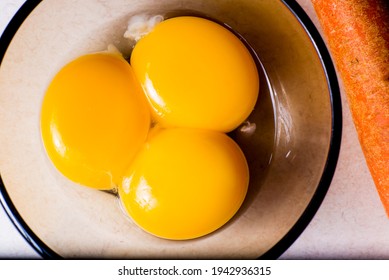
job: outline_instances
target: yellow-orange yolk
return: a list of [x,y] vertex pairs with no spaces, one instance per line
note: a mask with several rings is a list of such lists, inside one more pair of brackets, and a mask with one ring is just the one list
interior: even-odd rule
[[148,140],[136,157],[133,163],[125,175],[119,190],[119,196],[126,210],[135,223],[146,231],[156,236],[168,239],[181,240],[200,237],[214,231],[226,223],[239,209],[245,197],[248,188],[249,174],[247,163],[243,153],[235,142],[225,134],[214,131],[183,128],[157,129],[150,134]]
[[118,184],[123,173],[128,167],[135,154],[146,139],[150,123],[150,115],[146,99],[130,65],[121,56],[105,53],[98,53],[83,56],[71,62],[61,69],[54,78],[49,86],[43,101],[41,115],[41,130],[43,142],[49,157],[58,170],[65,176],[73,181],[93,188],[105,190],[111,189]]
[[234,129],[246,119],[253,109],[258,96],[259,86],[259,80],[257,68],[252,56],[244,44],[234,34],[224,27],[212,21],[196,17],[184,16],[165,20],[160,23],[148,34],[139,40],[134,49],[131,56],[131,64],[144,90],[151,105],[153,116],[157,122],[166,127],[186,127],[206,129],[228,132]]

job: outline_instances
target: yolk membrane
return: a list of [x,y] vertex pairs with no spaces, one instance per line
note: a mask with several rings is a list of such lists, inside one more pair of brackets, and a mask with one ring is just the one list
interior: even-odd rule
[[214,231],[226,223],[239,209],[246,195],[249,179],[249,172],[245,157],[237,144],[225,134],[216,131],[182,128],[160,129],[156,128],[150,135],[148,140],[136,157],[133,163],[125,175],[119,190],[120,198],[125,209],[136,224],[146,231],[156,236],[168,239],[181,240],[199,237]]
[[131,56],[131,64],[146,94],[152,108],[153,116],[157,122],[166,127],[187,127],[207,129],[228,132],[234,129],[245,120],[252,111],[257,100],[259,88],[259,79],[255,61],[245,45],[237,36],[221,25],[209,20],[197,17],[183,16],[165,20],[157,25],[152,31],[137,42]]
[[71,62],[61,69],[54,78],[49,86],[43,101],[41,113],[41,130],[43,142],[49,157],[57,169],[70,180],[83,185],[98,189],[106,190],[111,189],[118,184],[123,173],[130,163],[135,154],[146,139],[150,123],[150,115],[147,102],[130,66],[121,56],[105,53],[98,53],[83,56]]

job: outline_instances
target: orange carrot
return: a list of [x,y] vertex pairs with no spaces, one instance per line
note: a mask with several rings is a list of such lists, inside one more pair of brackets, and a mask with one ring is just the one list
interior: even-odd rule
[[339,75],[343,82],[344,88],[362,149],[367,163],[381,200],[389,218],[389,2],[385,0],[311,0],[313,4]]

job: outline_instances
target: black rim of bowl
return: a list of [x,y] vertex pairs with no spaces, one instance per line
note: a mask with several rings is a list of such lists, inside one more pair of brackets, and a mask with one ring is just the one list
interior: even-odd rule
[[[330,93],[330,100],[332,107],[332,129],[328,155],[326,163],[321,179],[311,200],[303,213],[295,224],[283,238],[258,259],[277,259],[289,248],[300,235],[308,225],[318,210],[328,190],[334,174],[338,158],[340,148],[342,129],[342,115],[341,100],[338,82],[335,70],[329,53],[321,36],[308,16],[295,0],[282,0],[283,4],[294,14],[306,31],[321,58],[321,62],[323,66],[327,79]],[[0,201],[5,211],[17,229],[25,239],[43,258],[59,259],[62,257],[48,247],[29,227],[17,210],[8,194],[0,175]],[[18,11],[9,23],[0,39],[0,65],[9,45],[22,23],[42,0],[27,0]]]

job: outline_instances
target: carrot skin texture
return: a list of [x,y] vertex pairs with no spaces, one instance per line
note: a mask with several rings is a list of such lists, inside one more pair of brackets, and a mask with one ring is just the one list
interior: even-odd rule
[[369,169],[386,212],[389,218],[389,2],[385,0],[311,0],[317,15],[336,67],[342,81],[362,149]]

